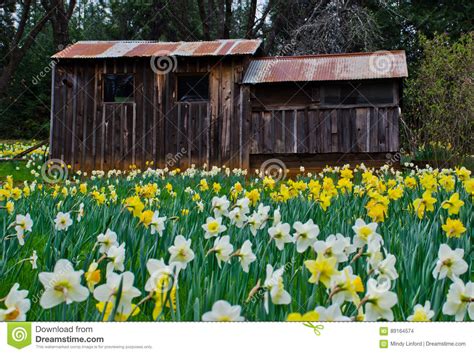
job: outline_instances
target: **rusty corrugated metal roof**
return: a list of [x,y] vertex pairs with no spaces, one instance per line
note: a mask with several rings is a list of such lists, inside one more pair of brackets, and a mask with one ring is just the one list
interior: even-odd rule
[[399,78],[408,76],[405,52],[401,50],[399,51],[382,51],[370,53],[354,53],[319,55],[279,57],[269,57],[253,59],[250,63],[243,80],[244,84],[251,84],[277,82],[320,81],[349,80],[391,78]]
[[261,44],[261,40],[231,39],[227,40],[222,40],[195,42],[161,42],[139,41],[81,41],[76,43],[53,55],[53,58],[105,58],[130,57],[172,56],[214,56],[237,55],[252,55],[257,51]]

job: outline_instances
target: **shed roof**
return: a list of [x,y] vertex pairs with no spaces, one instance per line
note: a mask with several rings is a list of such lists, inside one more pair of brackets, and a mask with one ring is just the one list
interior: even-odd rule
[[202,41],[196,42],[164,42],[142,41],[79,41],[52,56],[52,58],[107,58],[130,57],[174,56],[215,56],[238,55],[252,55],[257,51],[261,44],[261,40],[230,39],[228,40]]
[[243,83],[248,84],[279,82],[320,81],[349,80],[369,79],[398,78],[407,77],[408,73],[406,61],[405,51],[399,50],[397,51],[382,51],[370,53],[353,53],[318,55],[256,58],[251,61],[243,79]]

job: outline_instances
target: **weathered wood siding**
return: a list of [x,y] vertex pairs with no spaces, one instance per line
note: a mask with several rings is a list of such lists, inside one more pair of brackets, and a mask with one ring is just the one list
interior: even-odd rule
[[293,109],[253,111],[251,116],[250,131],[250,154],[308,154],[377,152],[396,152],[399,148],[399,120],[398,107],[378,108],[368,108],[313,109]]
[[[71,165],[74,170],[115,169],[128,169],[132,164],[144,169],[147,161],[154,161],[156,167],[185,167],[196,164],[240,166],[248,156],[242,143],[245,130],[243,126],[243,108],[241,80],[246,57],[227,58],[179,58],[175,71],[163,74],[153,72],[149,59],[125,60],[121,59],[61,61],[55,68],[53,88],[53,108],[51,134],[51,156],[62,160]],[[177,75],[185,73],[209,73],[210,100],[201,102],[177,102]],[[104,74],[114,74],[130,73],[134,75],[134,103],[103,103]]]

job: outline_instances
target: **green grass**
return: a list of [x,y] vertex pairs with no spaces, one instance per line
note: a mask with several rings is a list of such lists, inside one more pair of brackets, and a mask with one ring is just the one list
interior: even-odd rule
[[23,181],[33,181],[35,177],[31,175],[30,170],[26,167],[27,161],[0,161],[0,181],[5,180],[6,176],[13,176],[14,180],[18,182]]

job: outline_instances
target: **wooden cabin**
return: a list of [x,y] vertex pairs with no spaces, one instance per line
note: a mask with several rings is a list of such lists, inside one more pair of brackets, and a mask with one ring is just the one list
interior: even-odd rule
[[404,51],[286,57],[260,57],[261,41],[237,39],[200,42],[87,41],[76,43],[53,56],[55,63],[52,76],[52,104],[50,145],[51,157],[63,160],[76,171],[127,169],[132,165],[143,169],[153,161],[155,167],[184,168],[192,165],[225,166],[258,169],[265,160],[276,158],[282,160],[289,169],[303,166],[316,169],[329,165],[364,162],[368,165],[387,163],[387,154],[399,152],[399,131],[401,80],[407,76],[406,60]]

